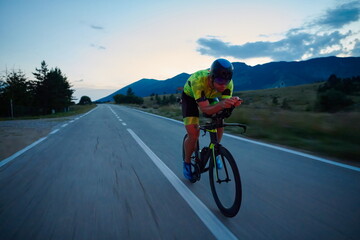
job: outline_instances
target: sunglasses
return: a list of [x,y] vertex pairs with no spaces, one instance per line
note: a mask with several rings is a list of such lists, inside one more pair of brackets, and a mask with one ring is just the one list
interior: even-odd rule
[[226,79],[220,78],[215,78],[214,81],[215,82],[220,85],[226,85],[231,81]]

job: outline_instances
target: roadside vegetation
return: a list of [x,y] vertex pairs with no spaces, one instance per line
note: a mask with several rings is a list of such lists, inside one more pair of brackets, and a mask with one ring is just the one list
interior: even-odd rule
[[61,71],[59,68],[55,68],[49,69],[45,61],[41,61],[41,68],[36,68],[33,73],[34,79],[30,79],[20,70],[5,71],[5,75],[0,77],[0,120],[19,119],[53,118],[62,117],[83,113],[96,106],[97,105],[92,105],[91,99],[87,96],[82,96],[79,102],[79,106],[75,106],[74,100],[72,95],[74,91],[66,76]]
[[74,91],[71,86],[66,77],[59,68],[55,68],[49,69],[45,61],[42,61],[40,69],[36,68],[33,74],[35,79],[28,79],[24,73],[20,70],[17,71],[13,70],[9,72],[7,70],[4,76],[0,76],[0,116],[3,117],[12,117],[11,118],[23,116],[44,115],[61,111],[68,111],[68,107],[72,104],[72,95]]
[[[240,107],[235,109],[232,115],[227,121],[244,123],[248,125],[248,130],[244,137],[294,148],[326,157],[353,161],[358,164],[360,163],[360,120],[360,78],[340,79],[332,75],[327,82],[290,87],[249,91],[234,92],[234,93],[245,101]],[[154,96],[144,97],[144,103],[139,107],[145,111],[182,121],[181,107],[178,103],[164,104],[157,102]],[[180,94],[158,96],[158,99],[167,98],[180,98]],[[241,134],[236,128],[226,130],[234,134]],[[202,118],[202,123],[207,120]]]

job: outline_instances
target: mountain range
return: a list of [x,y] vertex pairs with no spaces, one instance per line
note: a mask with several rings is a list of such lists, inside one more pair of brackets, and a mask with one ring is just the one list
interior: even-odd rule
[[[234,91],[252,90],[293,86],[317,82],[326,81],[330,75],[334,74],[338,77],[345,78],[356,76],[360,76],[360,57],[326,57],[322,58],[316,58],[304,61],[282,62],[272,62],[254,66],[250,66],[240,62],[233,62],[234,70],[233,78],[234,84]],[[149,96],[152,94],[169,94],[179,92],[191,74],[185,73],[181,73],[171,78],[164,80],[148,79],[144,78],[122,88],[107,96],[96,101],[97,102],[104,102],[113,101],[113,96],[120,94],[126,95],[128,88],[131,88],[136,95],[142,97]]]

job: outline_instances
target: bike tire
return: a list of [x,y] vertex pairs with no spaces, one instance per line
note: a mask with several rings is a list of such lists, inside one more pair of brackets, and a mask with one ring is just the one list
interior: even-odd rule
[[[210,159],[209,174],[211,189],[213,196],[217,206],[224,216],[228,217],[232,217],[236,216],[240,209],[242,198],[242,191],[240,175],[237,165],[233,157],[229,151],[225,147],[219,146],[219,150],[218,152],[222,160],[223,166],[221,170],[218,170],[220,176],[220,172],[226,176],[226,172],[232,176],[229,182],[217,182],[216,168],[212,154],[211,153]],[[232,194],[230,191],[221,191],[220,188],[221,187],[227,188],[234,191]],[[226,202],[225,200],[222,195],[226,195]],[[230,183],[232,184],[228,186],[223,184],[228,184]]]

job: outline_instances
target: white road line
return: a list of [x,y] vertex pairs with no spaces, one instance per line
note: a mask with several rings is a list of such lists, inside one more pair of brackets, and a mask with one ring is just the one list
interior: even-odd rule
[[207,227],[217,239],[237,239],[237,237],[216,217],[187,187],[156,155],[131,129],[127,129],[132,136],[159,169],[173,186],[189,205]]
[[63,128],[67,126],[69,124],[65,123],[67,124],[63,124],[61,127]]
[[135,109],[132,110],[145,114],[149,115],[163,119],[175,122],[183,125],[183,122],[181,121],[169,118],[154,114],[139,110]]
[[28,150],[32,148],[46,139],[48,137],[44,137],[42,138],[41,138],[36,141],[30,145],[19,151],[7,158],[1,161],[0,162],[0,168],[6,164],[22,154]]
[[127,124],[123,122],[122,125],[124,126],[128,125]]
[[[224,136],[230,137],[238,140],[248,142],[262,146],[267,147],[281,151],[282,151],[300,156],[314,160],[329,164],[340,167],[360,172],[360,168],[358,167],[353,166],[336,162],[331,160],[319,157],[309,154],[303,153],[298,151],[292,150],[286,148],[273,145],[260,142],[229,134],[224,134]],[[146,112],[140,110],[134,109],[135,111],[149,115],[163,119],[175,122],[181,124],[183,124],[183,122],[165,117]]]
[[61,129],[56,129],[51,132],[50,132],[49,136],[50,135],[54,134],[60,130]]

